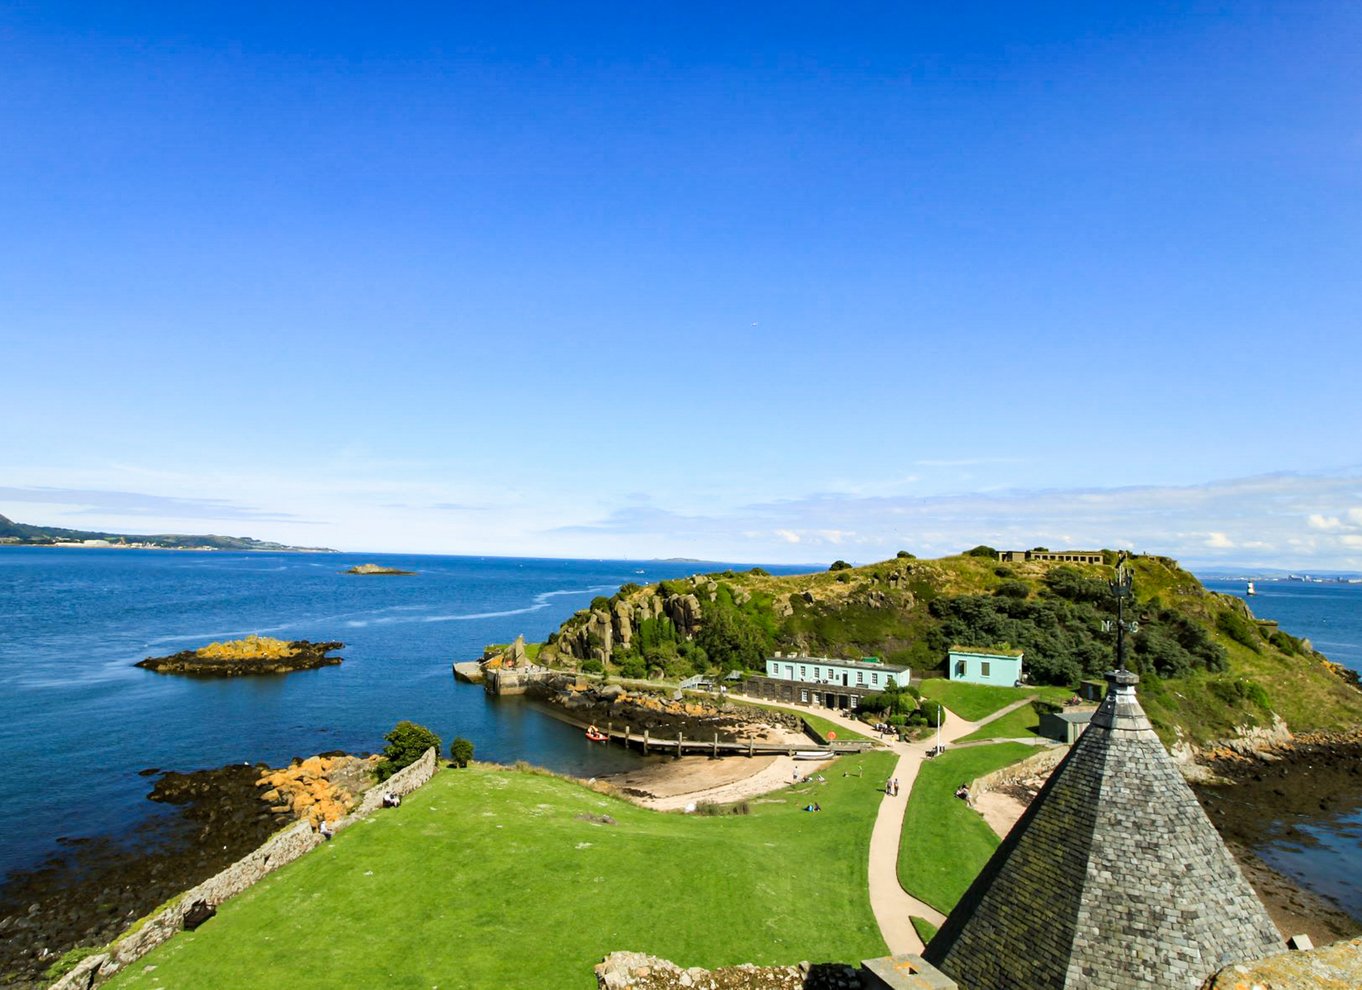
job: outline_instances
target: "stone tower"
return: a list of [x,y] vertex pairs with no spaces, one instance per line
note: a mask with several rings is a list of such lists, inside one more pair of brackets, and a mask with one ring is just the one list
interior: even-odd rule
[[1123,670],[1107,673],[1108,693],[1087,728],[923,952],[927,960],[968,990],[1194,988],[1223,966],[1272,954],[1284,948],[1277,930],[1152,729],[1135,695],[1136,674]]

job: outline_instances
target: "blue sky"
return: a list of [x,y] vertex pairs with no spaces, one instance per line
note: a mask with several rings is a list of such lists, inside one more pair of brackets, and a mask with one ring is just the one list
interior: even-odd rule
[[134,531],[215,531],[366,550],[819,561],[948,552],[977,544],[1134,546],[1202,563],[1362,568],[1362,455],[1356,383],[1362,357],[1362,8],[1350,3],[1112,4],[540,5],[0,4],[0,321],[5,427],[0,433],[0,512],[22,521]]

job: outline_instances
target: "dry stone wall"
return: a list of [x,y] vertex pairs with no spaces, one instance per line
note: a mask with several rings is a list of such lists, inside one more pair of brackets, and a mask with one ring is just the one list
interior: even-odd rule
[[[308,821],[298,821],[272,837],[254,851],[202,883],[186,891],[158,912],[144,920],[111,944],[107,951],[88,957],[49,990],[85,990],[145,955],[184,927],[184,916],[191,907],[201,902],[214,907],[249,888],[275,870],[296,860],[324,841]],[[430,781],[437,767],[437,752],[431,747],[419,760],[395,774],[382,784],[367,789],[356,809],[332,825],[334,831],[340,831],[367,817],[380,807],[385,793],[408,794]]]

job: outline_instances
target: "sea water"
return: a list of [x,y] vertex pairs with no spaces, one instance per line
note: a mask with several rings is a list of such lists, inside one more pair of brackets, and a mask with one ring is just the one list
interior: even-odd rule
[[[596,745],[522,698],[488,698],[481,688],[454,682],[451,662],[479,658],[485,645],[515,638],[541,641],[575,611],[628,582],[646,583],[728,566],[723,564],[380,555],[200,552],[0,547],[0,763],[0,874],[33,866],[59,849],[59,838],[125,834],[140,819],[172,812],[145,799],[152,781],[138,771],[205,769],[243,761],[282,765],[292,757],[328,751],[371,752],[383,748],[383,735],[404,718],[429,726],[446,741],[461,735],[475,742],[476,758],[506,763],[520,759],[585,778],[633,767],[640,757],[620,747]],[[344,641],[342,665],[279,676],[203,679],[157,674],[133,666],[136,661],[255,633],[289,640]],[[418,572],[412,576],[346,575],[344,569],[367,561]]]
[[[1353,795],[1353,801],[1336,811],[1306,819],[1271,823],[1265,833],[1272,837],[1255,851],[1273,868],[1298,880],[1310,889],[1334,899],[1355,918],[1362,919],[1362,802],[1362,795]],[[1256,617],[1277,620],[1283,631],[1308,638],[1314,648],[1342,665],[1362,672],[1362,585],[1335,582],[1255,581],[1256,596],[1248,597],[1246,581],[1207,580],[1208,589],[1245,597]],[[1289,838],[1284,834],[1284,826],[1292,825],[1298,835]]]

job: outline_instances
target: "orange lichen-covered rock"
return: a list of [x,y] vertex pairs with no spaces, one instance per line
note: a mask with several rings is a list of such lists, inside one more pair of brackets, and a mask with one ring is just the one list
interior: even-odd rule
[[289,812],[316,825],[322,820],[334,821],[348,813],[355,803],[355,793],[368,785],[375,758],[360,759],[348,756],[335,757],[313,756],[285,768],[262,774],[256,785],[265,788],[260,797],[271,805],[271,810]]

